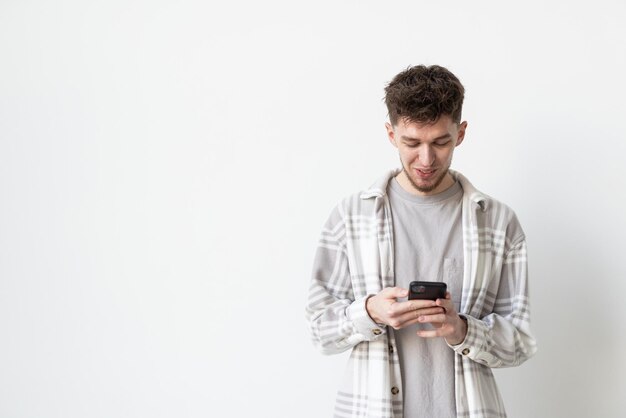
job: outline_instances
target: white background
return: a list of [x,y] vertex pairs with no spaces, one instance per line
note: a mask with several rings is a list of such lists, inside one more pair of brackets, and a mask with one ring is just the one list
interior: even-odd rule
[[464,118],[470,122],[465,142],[457,150],[452,167],[466,174],[477,187],[515,208],[529,238],[532,317],[539,353],[522,367],[495,371],[511,417],[619,417],[625,409],[625,328],[626,306],[624,154],[624,100],[626,93],[626,7],[622,1],[563,2],[287,1],[72,1],[0,0],[0,417],[326,417],[332,415],[335,387],[347,355],[324,357],[311,346],[303,314],[314,250],[323,223],[338,199],[370,185],[382,172],[398,165],[398,157],[384,135],[383,85],[408,65],[442,64],[457,74],[466,87]]

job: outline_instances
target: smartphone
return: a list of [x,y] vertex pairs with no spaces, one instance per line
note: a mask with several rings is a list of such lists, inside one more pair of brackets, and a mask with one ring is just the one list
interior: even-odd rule
[[411,281],[409,288],[409,300],[416,299],[422,299],[435,300],[440,298],[444,300],[447,289],[446,283],[440,282],[418,281]]

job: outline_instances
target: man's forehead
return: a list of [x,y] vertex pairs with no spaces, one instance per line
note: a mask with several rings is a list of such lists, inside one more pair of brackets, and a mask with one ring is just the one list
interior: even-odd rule
[[424,123],[409,121],[400,121],[396,127],[396,132],[406,139],[425,139],[439,137],[447,135],[450,135],[450,129],[454,124],[451,119],[445,120],[441,118],[437,122]]

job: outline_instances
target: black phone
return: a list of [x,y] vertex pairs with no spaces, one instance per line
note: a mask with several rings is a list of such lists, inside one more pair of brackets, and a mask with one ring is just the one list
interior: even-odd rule
[[411,281],[409,288],[409,300],[416,299],[422,299],[435,300],[440,298],[444,300],[447,289],[446,283],[440,282],[418,281]]

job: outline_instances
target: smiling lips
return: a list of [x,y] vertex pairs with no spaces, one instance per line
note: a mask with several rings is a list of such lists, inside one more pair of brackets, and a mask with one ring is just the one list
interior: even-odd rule
[[436,169],[415,169],[415,171],[420,178],[423,179],[429,179],[434,176],[435,172],[436,174]]

